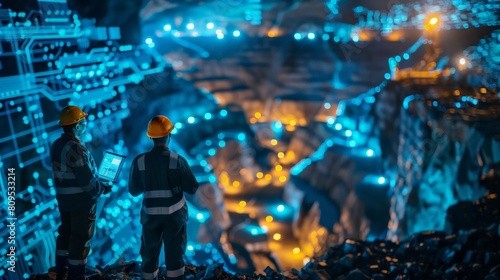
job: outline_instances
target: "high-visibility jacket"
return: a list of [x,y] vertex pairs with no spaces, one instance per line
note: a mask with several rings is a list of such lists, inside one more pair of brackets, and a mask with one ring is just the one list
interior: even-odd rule
[[[169,150],[167,145],[159,145],[157,144],[148,152],[139,155],[134,159],[132,163],[129,181],[129,191],[134,197],[144,193],[142,210],[143,214],[150,216],[163,215],[170,215],[187,206],[184,196],[184,192],[191,194],[195,193],[199,185],[185,158]],[[188,213],[185,211],[178,211],[184,213]]]
[[75,136],[65,133],[52,144],[50,154],[54,178],[54,184],[56,192],[56,198],[58,202],[60,211],[73,211],[90,208],[97,202],[97,198],[103,193],[104,189],[98,177],[98,171],[94,160],[92,156],[81,141]]

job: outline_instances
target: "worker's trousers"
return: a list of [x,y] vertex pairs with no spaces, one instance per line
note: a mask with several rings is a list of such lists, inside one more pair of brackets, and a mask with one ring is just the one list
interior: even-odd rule
[[158,262],[163,242],[164,247],[166,268],[167,268],[167,279],[184,279],[184,255],[186,247],[186,215],[182,212],[186,209],[182,209],[170,215],[149,215],[142,213],[142,222],[143,227],[142,234],[142,243],[140,252],[142,259],[142,279],[157,279],[158,269]]
[[60,211],[61,220],[61,224],[58,229],[59,236],[57,237],[56,244],[56,269],[59,276],[67,271],[69,265],[69,277],[76,279],[82,277],[82,267],[84,272],[84,268],[87,261],[87,256],[90,249],[90,241],[94,234],[95,229],[96,211],[96,204],[91,207],[76,211]]

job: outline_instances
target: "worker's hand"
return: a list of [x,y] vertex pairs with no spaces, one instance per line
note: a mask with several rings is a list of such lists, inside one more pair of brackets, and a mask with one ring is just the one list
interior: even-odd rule
[[103,194],[107,194],[111,192],[113,185],[112,187],[112,182],[103,182],[102,184],[104,188]]

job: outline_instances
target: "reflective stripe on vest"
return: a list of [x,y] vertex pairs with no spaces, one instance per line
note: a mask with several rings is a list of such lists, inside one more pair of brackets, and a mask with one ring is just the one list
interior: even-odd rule
[[158,190],[146,191],[144,194],[144,198],[170,198],[177,194],[182,192],[182,191],[181,187],[178,186],[168,190]]
[[145,156],[144,154],[140,156],[139,157],[137,160],[137,164],[139,172],[140,171],[144,171],[145,169]]
[[184,196],[183,196],[181,200],[173,205],[169,207],[144,207],[146,214],[151,215],[168,215],[173,213],[179,210],[186,204]]
[[176,153],[170,152],[170,158],[169,165],[169,169],[177,169],[177,165],[178,155]]

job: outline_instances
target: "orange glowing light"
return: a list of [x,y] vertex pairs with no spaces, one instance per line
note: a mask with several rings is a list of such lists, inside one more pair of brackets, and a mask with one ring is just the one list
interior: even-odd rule
[[262,172],[258,172],[256,175],[256,177],[260,179],[260,178],[264,178],[262,177],[264,176]]
[[269,174],[266,174],[265,177],[266,180],[271,180],[272,178],[273,177]]
[[282,170],[282,166],[278,164],[278,165],[275,166],[275,170],[277,171],[281,171]]
[[266,222],[270,223],[271,222],[273,221],[273,217],[271,216],[267,216],[266,218]]
[[254,114],[255,118],[259,118],[263,115],[259,112],[257,112]]
[[251,119],[250,117],[250,122],[251,124],[255,124],[257,121],[257,119],[253,117]]
[[276,240],[280,240],[281,238],[281,234],[277,233],[276,232],[273,236],[273,239]]
[[275,146],[276,144],[277,146],[277,140],[276,139],[272,139],[271,141],[271,145]]
[[240,182],[239,181],[235,181],[232,183],[233,187],[239,187],[240,186]]
[[280,152],[277,154],[278,158],[283,158],[284,157],[284,153],[282,152]]
[[300,248],[296,247],[293,249],[293,253],[295,254],[299,254],[300,252]]
[[239,206],[244,207],[247,205],[246,201],[240,201],[239,204]]
[[280,182],[285,182],[287,179],[287,177],[285,176],[280,176],[279,179]]

